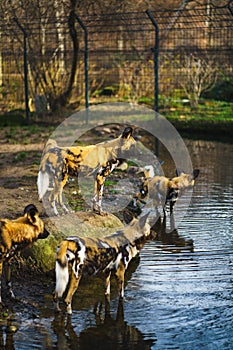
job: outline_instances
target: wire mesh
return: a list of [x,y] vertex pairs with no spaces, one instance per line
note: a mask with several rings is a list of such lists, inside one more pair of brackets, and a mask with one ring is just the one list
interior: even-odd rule
[[[165,108],[174,100],[188,100],[195,99],[195,90],[199,89],[198,98],[219,81],[233,79],[232,64],[233,38],[232,13],[231,0],[225,6],[217,7],[212,5],[189,8],[187,6],[176,11],[152,11],[153,16],[159,28],[159,102],[161,108]],[[144,102],[152,105],[155,93],[154,78],[154,68],[155,32],[154,27],[145,12],[129,12],[103,15],[84,16],[80,17],[88,30],[89,63],[88,68],[89,94],[91,103],[105,101],[110,98],[121,101],[128,101],[133,103]],[[37,21],[22,22],[27,33],[29,89],[30,107],[32,111],[37,100],[37,112],[44,112],[48,110],[51,97],[59,96],[68,86],[74,57],[74,49],[68,19],[63,17],[58,20],[41,18]],[[24,106],[23,61],[23,36],[16,23],[12,20],[10,24],[0,23],[0,107],[2,111]],[[72,92],[71,103],[75,102],[84,103],[85,87],[84,57],[85,49],[83,31],[77,23],[75,27],[78,46],[78,62]],[[206,79],[199,87],[201,78]]]

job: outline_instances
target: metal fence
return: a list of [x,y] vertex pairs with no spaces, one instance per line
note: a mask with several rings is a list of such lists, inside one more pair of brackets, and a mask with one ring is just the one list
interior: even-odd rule
[[[233,45],[233,28],[232,24],[233,4],[231,0],[224,6],[219,7],[210,4],[205,6],[183,7],[176,11],[136,12],[76,17],[75,32],[72,32],[68,18],[51,19],[17,23],[14,19],[8,24],[0,23],[0,113],[18,108],[25,108],[25,89],[28,90],[28,108],[42,114],[52,107],[52,101],[69,87],[76,50],[77,60],[70,103],[89,103],[104,102],[110,99],[117,101],[128,101],[134,103],[147,103],[154,107],[157,97],[160,110],[167,108],[173,101],[187,101],[195,103],[207,90],[222,83],[233,79],[232,61]],[[222,99],[231,97],[218,95]],[[27,75],[29,84],[24,83]],[[75,39],[77,46],[73,47]]]

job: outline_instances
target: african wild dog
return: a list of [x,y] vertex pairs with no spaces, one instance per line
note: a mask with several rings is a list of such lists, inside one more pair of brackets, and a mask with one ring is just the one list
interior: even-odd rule
[[25,206],[24,212],[22,216],[14,220],[4,219],[0,219],[0,303],[2,303],[1,296],[1,280],[3,268],[3,264],[7,263],[6,264],[7,270],[6,277],[7,275],[7,286],[11,297],[14,298],[14,295],[11,284],[10,275],[11,275],[9,261],[14,257],[16,253],[27,247],[31,246],[37,239],[43,239],[48,237],[49,233],[44,226],[44,222],[39,218],[39,214],[37,208],[32,204]]
[[63,189],[68,179],[68,176],[76,176],[80,173],[88,174],[93,172],[95,175],[95,180],[93,202],[93,210],[103,215],[102,204],[102,199],[104,183],[106,178],[120,163],[125,151],[127,151],[137,143],[132,136],[133,131],[131,127],[126,127],[123,132],[119,137],[109,141],[99,143],[95,145],[68,147],[58,147],[53,140],[49,140],[43,153],[37,180],[39,200],[42,200],[49,187],[50,180],[53,179],[53,187],[49,199],[54,211],[55,215],[58,215],[58,211],[56,207],[57,202],[65,212],[69,211],[63,202],[62,197]]
[[71,314],[72,312],[71,304],[73,295],[77,289],[82,275],[92,275],[101,274],[105,279],[105,295],[110,296],[110,279],[112,272],[117,279],[118,283],[119,296],[123,299],[124,293],[124,278],[125,272],[131,259],[137,255],[144,244],[150,233],[150,226],[147,222],[147,214],[139,219],[133,219],[130,224],[123,228],[123,229],[103,238],[84,238],[73,236],[69,237],[62,241],[57,251],[56,269],[56,287],[54,293],[54,299],[56,312],[60,310],[59,305],[59,300],[63,295],[69,282],[67,294],[65,300],[67,307],[67,312]]
[[195,183],[195,179],[199,176],[199,169],[195,169],[192,174],[187,174],[182,171],[176,170],[176,177],[170,178],[163,176],[157,176],[149,177],[148,172],[149,171],[145,171],[145,176],[139,193],[135,196],[135,200],[143,201],[147,196],[153,200],[153,206],[157,209],[161,204],[163,209],[164,218],[165,220],[169,206],[170,216],[172,216],[173,212],[174,206],[178,198],[188,189],[193,187]]

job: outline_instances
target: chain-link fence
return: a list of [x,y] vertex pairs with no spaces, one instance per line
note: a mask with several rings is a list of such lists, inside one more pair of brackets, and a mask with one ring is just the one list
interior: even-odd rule
[[[230,0],[225,6],[220,7],[209,4],[204,6],[182,7],[176,11],[159,11],[150,13],[151,17],[146,12],[120,13],[82,17],[80,22],[78,16],[58,17],[54,20],[41,18],[37,21],[19,22],[13,19],[9,24],[0,23],[0,111],[4,112],[18,108],[25,108],[25,79],[28,78],[28,107],[31,111],[36,110],[39,115],[54,108],[56,104],[67,96],[70,104],[84,104],[86,98],[91,103],[111,101],[128,101],[132,103],[146,103],[153,106],[157,92],[160,111],[170,109],[173,103],[188,103],[197,107],[201,97],[231,100],[233,75],[232,66],[233,40],[233,28],[232,24],[233,4]],[[158,32],[151,19],[152,18],[157,26]],[[158,66],[158,77],[155,73]],[[231,88],[224,88],[230,84]]]

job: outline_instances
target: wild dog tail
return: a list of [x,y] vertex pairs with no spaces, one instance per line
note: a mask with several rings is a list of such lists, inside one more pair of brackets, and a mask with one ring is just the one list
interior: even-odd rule
[[38,174],[37,181],[37,186],[38,190],[39,200],[40,201],[42,200],[45,194],[48,190],[49,186],[49,174],[45,171],[40,170]]
[[65,291],[69,281],[69,277],[68,260],[67,255],[66,255],[69,242],[65,240],[60,245],[57,252],[57,257],[55,270],[56,278],[56,285],[55,292],[57,293],[58,297],[62,297],[62,296]]

